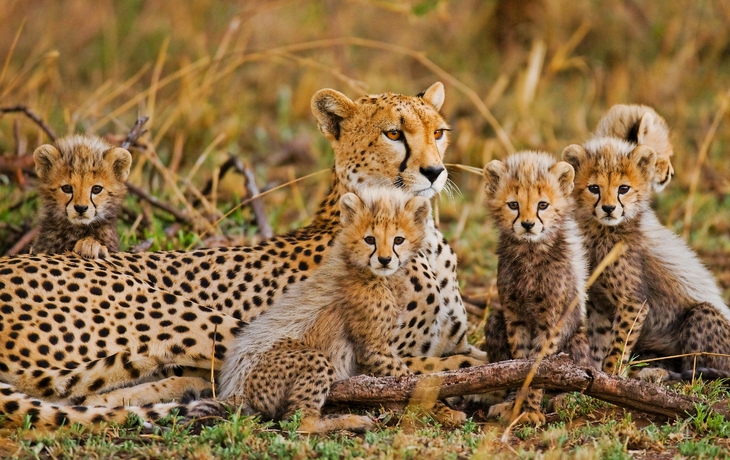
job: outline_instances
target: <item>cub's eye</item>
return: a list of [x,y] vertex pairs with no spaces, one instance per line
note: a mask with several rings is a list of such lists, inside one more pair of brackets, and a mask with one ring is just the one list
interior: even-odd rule
[[390,131],[385,131],[384,134],[391,140],[395,141],[400,140],[403,136],[403,132],[400,130],[388,130]]
[[590,193],[591,192],[593,194],[599,194],[600,190],[599,186],[595,185],[590,185],[587,187]]
[[63,185],[61,188],[62,191],[67,194],[71,194],[73,191],[73,187],[70,185]]
[[376,241],[374,237],[372,236],[368,236],[364,238],[364,241],[369,245],[375,245]]
[[507,205],[510,208],[508,209],[516,210],[520,207],[519,206],[518,202],[514,201],[510,201],[512,202],[508,202]]
[[94,185],[91,190],[93,194],[100,194],[103,189],[103,187],[98,185]]
[[544,210],[548,208],[549,207],[549,203],[542,201],[538,203],[538,209],[540,210]]
[[406,238],[402,237],[399,236],[394,238],[394,244],[396,245],[400,245],[404,243],[405,239]]
[[631,188],[627,185],[622,185],[618,187],[618,193],[621,194],[627,194],[630,189]]
[[439,129],[434,132],[434,138],[437,140],[441,139],[444,135],[444,129]]

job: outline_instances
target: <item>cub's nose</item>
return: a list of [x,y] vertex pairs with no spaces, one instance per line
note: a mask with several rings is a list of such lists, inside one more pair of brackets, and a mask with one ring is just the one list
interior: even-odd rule
[[525,230],[529,230],[533,228],[535,224],[534,222],[524,221],[522,223],[521,221],[521,225]]
[[386,266],[391,262],[392,258],[390,257],[380,257],[379,255],[378,260],[383,266]]
[[611,214],[616,208],[616,206],[610,205],[602,205],[602,210],[608,214]]
[[88,209],[88,206],[76,205],[74,205],[74,208],[77,213],[81,214],[85,213]]
[[441,166],[430,166],[425,168],[421,167],[420,171],[432,184],[436,181],[441,173],[446,169]]

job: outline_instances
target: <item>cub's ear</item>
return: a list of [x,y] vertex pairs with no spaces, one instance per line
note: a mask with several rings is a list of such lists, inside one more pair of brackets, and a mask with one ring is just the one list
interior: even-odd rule
[[46,144],[37,148],[33,154],[36,167],[36,173],[42,181],[52,169],[54,164],[60,162],[60,157],[61,155],[58,149],[54,146],[50,144]]
[[111,149],[104,154],[104,162],[110,166],[115,176],[119,181],[124,182],[126,181],[130,173],[132,161],[132,156],[127,150],[118,147]]
[[343,226],[347,225],[353,222],[354,219],[358,212],[363,208],[363,204],[360,198],[356,194],[349,192],[340,197],[340,221]]
[[639,145],[629,154],[629,158],[633,161],[641,172],[644,178],[649,181],[653,180],[655,166],[657,157],[656,151],[651,147],[644,145]]
[[563,150],[562,155],[562,159],[570,164],[574,169],[574,173],[579,170],[579,166],[586,158],[587,153],[583,147],[577,144],[573,144],[568,146]]
[[424,197],[419,196],[415,196],[406,203],[404,210],[408,213],[413,215],[413,221],[420,225],[423,225],[431,215],[431,208],[429,200]]
[[443,84],[441,82],[437,82],[432,85],[425,91],[418,96],[431,104],[437,111],[441,109],[445,98],[445,92]]
[[570,195],[574,187],[574,183],[575,171],[572,165],[564,161],[559,161],[550,168],[550,172],[558,179],[561,190],[565,196]]
[[317,120],[320,131],[331,141],[339,140],[340,134],[340,125],[343,120],[350,117],[355,112],[355,103],[342,93],[332,89],[323,89],[316,92],[311,99],[311,109]]
[[656,120],[655,115],[650,111],[646,111],[642,116],[639,122],[637,133],[637,144],[646,144],[648,135],[653,128]]
[[491,160],[484,168],[483,173],[486,183],[486,188],[488,195],[493,195],[496,191],[499,185],[500,177],[505,173],[506,169],[505,164],[498,160]]

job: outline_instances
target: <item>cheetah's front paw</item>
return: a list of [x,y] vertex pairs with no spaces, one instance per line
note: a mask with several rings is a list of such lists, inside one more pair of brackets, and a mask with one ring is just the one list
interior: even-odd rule
[[634,377],[640,380],[652,383],[660,383],[664,381],[669,379],[670,375],[666,369],[655,367],[648,367],[642,369],[635,374]]
[[[514,401],[505,401],[505,402],[491,406],[488,412],[488,417],[501,419],[505,421],[513,422]],[[534,409],[523,410],[518,417],[518,423],[523,424],[532,424],[538,426],[544,424],[546,420],[545,416],[541,411]]]
[[75,245],[73,251],[82,257],[91,259],[98,258],[106,258],[109,254],[107,247],[103,245],[96,240],[90,237],[86,237],[79,240]]

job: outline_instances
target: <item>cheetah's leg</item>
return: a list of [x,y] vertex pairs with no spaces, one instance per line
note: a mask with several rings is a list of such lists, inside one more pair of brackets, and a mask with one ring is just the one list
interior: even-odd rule
[[[701,303],[688,310],[681,326],[680,339],[682,353],[694,353],[705,352],[730,355],[730,322],[715,307],[707,303]],[[730,358],[723,356],[704,355],[695,357],[691,356],[682,358],[682,371],[689,371],[700,368],[706,368],[705,374],[715,371],[713,377],[730,377]]]
[[107,258],[109,254],[108,248],[92,237],[84,237],[77,241],[74,247],[73,252],[74,252],[85,258],[93,259],[100,258]]
[[139,406],[166,400],[179,400],[190,395],[196,399],[211,395],[211,383],[199,377],[171,377],[158,381],[145,383],[100,394],[95,394],[87,397],[83,400],[83,404],[87,405],[116,407],[128,405]]
[[603,362],[607,355],[611,344],[612,319],[598,312],[591,302],[586,302],[587,322],[587,332],[590,349],[590,357],[593,367],[598,370],[602,370]]
[[617,315],[613,322],[611,332],[612,340],[609,352],[603,362],[603,371],[611,374],[616,373],[621,365],[627,364],[636,343],[641,333],[642,326],[647,315],[649,306],[642,302],[633,302],[621,305],[617,309]]

